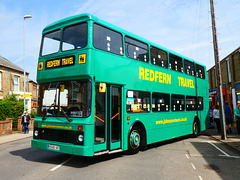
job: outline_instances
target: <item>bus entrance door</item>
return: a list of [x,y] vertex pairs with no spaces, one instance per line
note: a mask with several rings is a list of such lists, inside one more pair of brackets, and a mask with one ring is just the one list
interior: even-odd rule
[[95,142],[94,149],[95,155],[103,153],[109,153],[114,150],[114,151],[117,150],[121,151],[121,147],[122,117],[121,110],[122,112],[122,103],[121,105],[122,97],[122,87],[113,85],[107,85],[106,90],[107,91],[100,92],[99,89],[99,85],[96,85],[95,90]]

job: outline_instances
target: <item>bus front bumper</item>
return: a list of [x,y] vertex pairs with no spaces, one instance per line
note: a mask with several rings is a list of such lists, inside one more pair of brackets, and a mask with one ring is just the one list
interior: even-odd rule
[[36,139],[32,139],[31,144],[32,147],[35,148],[57,152],[82,156],[92,156],[94,155],[93,148],[90,148],[87,146],[76,145],[68,143],[63,143],[52,141]]

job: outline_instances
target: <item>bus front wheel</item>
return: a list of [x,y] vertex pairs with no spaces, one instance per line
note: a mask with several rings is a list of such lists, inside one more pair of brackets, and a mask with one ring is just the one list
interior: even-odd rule
[[129,133],[128,148],[129,154],[134,154],[138,153],[141,147],[141,143],[142,139],[140,130],[138,126],[134,126],[131,130],[130,135]]

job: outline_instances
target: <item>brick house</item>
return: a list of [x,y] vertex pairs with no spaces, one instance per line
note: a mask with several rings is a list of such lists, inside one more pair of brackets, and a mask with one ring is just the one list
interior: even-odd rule
[[37,83],[31,80],[29,80],[26,84],[26,91],[31,92],[32,94],[31,102],[31,106],[32,110],[36,111],[37,109],[38,96],[38,92]]
[[[236,102],[239,101],[240,103],[240,47],[237,48],[237,49],[232,52],[223,59],[220,62],[222,81],[222,87],[223,97],[224,101],[228,101],[229,105],[233,108],[236,106]],[[217,104],[217,94],[216,77],[215,66],[214,66],[208,70],[208,75],[210,94],[210,99],[209,97],[210,103],[210,108],[213,108],[213,105]]]
[[[12,94],[16,94],[20,99],[24,92],[24,70],[16,65],[5,58],[1,56],[0,57],[0,99],[2,99],[7,95]],[[26,100],[26,106],[28,110],[28,112],[30,112],[32,108],[36,108],[37,106],[37,83],[33,81],[28,79],[29,72],[26,72],[26,90],[25,94],[32,94],[32,97],[25,98]]]

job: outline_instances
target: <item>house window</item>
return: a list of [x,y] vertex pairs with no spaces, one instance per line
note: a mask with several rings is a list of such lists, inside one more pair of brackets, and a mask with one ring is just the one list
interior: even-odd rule
[[18,76],[14,76],[14,91],[19,91],[19,77]]

